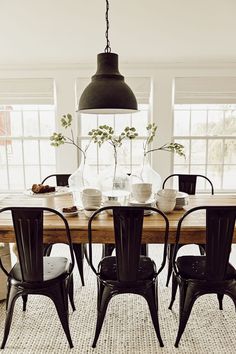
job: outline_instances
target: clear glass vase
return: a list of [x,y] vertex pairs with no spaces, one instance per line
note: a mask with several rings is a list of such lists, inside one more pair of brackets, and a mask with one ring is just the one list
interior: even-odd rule
[[162,183],[161,176],[153,169],[147,156],[144,156],[142,164],[136,170],[131,176],[131,184],[138,183],[151,183],[152,185],[152,192],[153,196],[161,189]]
[[84,188],[92,187],[93,188],[98,188],[98,176],[96,171],[92,167],[87,164],[85,159],[83,157],[79,166],[74,173],[70,176],[68,181],[70,189],[73,195],[74,205],[78,206],[82,206],[81,193]]
[[125,168],[114,162],[114,163],[105,168],[99,175],[99,188],[102,192],[105,199],[116,198],[122,205],[127,203],[128,197],[130,193],[130,178]]

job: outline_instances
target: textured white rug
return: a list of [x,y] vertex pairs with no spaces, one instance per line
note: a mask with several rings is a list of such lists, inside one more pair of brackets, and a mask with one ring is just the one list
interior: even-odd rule
[[[41,353],[65,353],[124,354],[189,353],[203,354],[208,353],[220,354],[225,353],[236,353],[236,315],[233,301],[227,297],[224,298],[224,311],[219,311],[216,295],[203,296],[196,302],[178,349],[174,345],[178,323],[178,300],[173,307],[173,311],[168,310],[171,289],[165,287],[166,271],[164,270],[159,277],[159,317],[161,332],[165,347],[160,348],[153,328],[147,304],[142,297],[133,295],[120,295],[111,300],[96,349],[91,349],[96,320],[96,278],[85,262],[85,278],[86,286],[82,288],[78,272],[75,266],[75,304],[77,309],[73,314],[70,307],[70,325],[74,348],[70,350],[53,304],[50,299],[39,296],[31,296],[28,301],[26,313],[22,312],[22,299],[17,300],[11,329],[4,353],[18,354]],[[5,301],[0,306],[0,342],[2,339],[5,317]],[[151,246],[150,255],[157,263],[161,250],[161,246]],[[54,254],[65,253],[64,246],[54,246]],[[98,255],[100,255],[100,246],[96,246]],[[235,247],[232,254],[236,255]]]

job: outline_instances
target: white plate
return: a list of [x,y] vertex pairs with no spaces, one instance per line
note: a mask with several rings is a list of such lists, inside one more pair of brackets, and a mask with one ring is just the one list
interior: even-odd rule
[[28,189],[25,191],[24,192],[25,195],[37,198],[55,197],[56,197],[69,194],[71,193],[70,189],[67,187],[56,187],[56,191],[55,192],[43,193],[35,193],[30,189]]
[[63,212],[62,209],[64,208],[58,208],[60,209],[56,209],[65,217],[72,217],[78,215],[79,211],[78,207],[77,210],[78,211],[72,212]]

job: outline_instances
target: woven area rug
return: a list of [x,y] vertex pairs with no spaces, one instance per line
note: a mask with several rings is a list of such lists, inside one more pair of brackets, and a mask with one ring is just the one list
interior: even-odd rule
[[[135,295],[118,295],[110,303],[96,349],[91,348],[96,322],[96,278],[85,262],[85,280],[86,286],[82,288],[76,265],[75,270],[75,300],[76,310],[73,314],[70,307],[70,327],[74,348],[70,350],[53,304],[49,298],[38,296],[29,297],[26,313],[22,312],[22,299],[17,300],[11,329],[4,353],[19,354],[28,353],[69,353],[120,354],[193,353],[199,354],[212,353],[217,354],[228,353],[235,353],[236,343],[236,317],[234,305],[231,299],[227,297],[224,298],[224,311],[219,311],[216,295],[207,295],[200,298],[195,304],[185,331],[183,335],[178,349],[174,348],[174,343],[177,331],[178,321],[178,297],[173,307],[173,311],[168,310],[171,289],[165,287],[166,269],[159,275],[159,317],[161,332],[165,347],[160,348],[153,328],[147,304],[142,297]],[[2,339],[5,317],[5,302],[0,302],[0,341]],[[161,254],[161,246],[155,245],[150,247],[150,255],[157,263]],[[53,255],[65,254],[65,246],[54,246]],[[97,260],[102,253],[99,244],[96,248]],[[235,246],[232,254],[236,255]]]

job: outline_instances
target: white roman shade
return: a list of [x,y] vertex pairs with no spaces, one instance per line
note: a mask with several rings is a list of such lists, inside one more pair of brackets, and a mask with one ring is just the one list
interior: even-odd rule
[[[125,76],[125,82],[129,85],[133,92],[139,104],[145,104],[149,103],[151,90],[151,78],[147,77],[129,77]],[[86,86],[90,83],[91,79],[89,78],[78,78],[76,81],[76,88],[77,104],[82,93]]]
[[14,79],[10,78],[11,79],[0,79],[0,104],[4,105],[9,104],[54,104],[54,80],[49,78],[18,78]]
[[183,78],[175,78],[175,104],[219,104],[236,103],[236,77],[187,77]]

